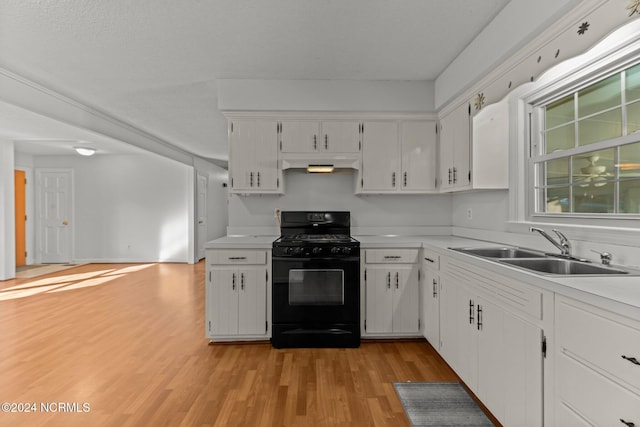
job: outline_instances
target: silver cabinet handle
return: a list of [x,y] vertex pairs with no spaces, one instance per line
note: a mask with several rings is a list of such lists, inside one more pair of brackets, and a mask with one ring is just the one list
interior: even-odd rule
[[433,280],[433,297],[436,298],[437,298],[438,293],[437,290],[437,282],[434,278]]
[[232,290],[234,290],[235,292],[236,286],[236,275],[234,272],[232,275]]
[[455,166],[453,169],[453,182],[454,184],[457,183],[457,169]]
[[394,171],[392,174],[392,187],[396,188],[396,174]]
[[473,324],[475,317],[474,311],[475,305],[473,301],[474,300],[469,300],[469,324]]
[[241,287],[240,289],[244,291],[245,286],[243,285],[245,284],[244,273],[241,273]]
[[313,149],[316,150],[317,150],[317,137],[314,133],[313,138]]
[[388,272],[387,277],[387,286],[389,290],[391,287],[391,274],[392,273]]
[[383,257],[385,258],[383,259],[400,259],[401,257],[402,256],[394,255],[387,255]]
[[403,177],[403,186],[406,187],[407,185],[407,172],[404,172]]
[[427,261],[431,262],[432,263],[436,262],[433,260],[433,259],[425,257],[424,259]]
[[396,289],[399,289],[399,274],[397,271],[395,274],[395,279]]
[[481,331],[483,324],[483,314],[482,316],[483,310],[481,305],[478,305],[477,308],[477,330]]
[[325,150],[328,150],[328,134],[325,134],[325,139],[324,146]]
[[448,170],[448,183],[451,184],[452,184],[452,170],[450,167]]
[[260,187],[260,172],[257,172],[257,187]]
[[253,187],[253,172],[250,172],[250,187]]

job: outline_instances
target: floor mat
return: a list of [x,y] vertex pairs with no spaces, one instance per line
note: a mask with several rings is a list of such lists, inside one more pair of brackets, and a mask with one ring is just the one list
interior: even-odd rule
[[419,383],[394,383],[396,391],[402,403],[408,417],[413,427],[424,426],[490,426],[494,425],[460,383],[450,382],[421,382]]

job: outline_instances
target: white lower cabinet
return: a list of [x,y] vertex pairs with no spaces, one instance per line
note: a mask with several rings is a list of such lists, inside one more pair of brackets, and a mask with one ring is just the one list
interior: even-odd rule
[[[441,262],[441,275],[440,318],[441,348],[442,355],[465,383],[504,426],[543,426],[543,330],[539,324],[541,312],[537,319],[518,309],[519,301],[515,305],[513,295],[522,300],[521,284],[509,282],[506,278],[442,257]],[[542,293],[530,289],[530,297],[542,304]]]
[[424,250],[422,258],[422,306],[422,325],[423,335],[436,350],[440,350],[440,298],[441,292],[439,270],[439,255],[433,251]]
[[420,335],[420,299],[419,284],[418,249],[402,250],[380,250],[374,249],[365,251],[365,259],[363,277],[364,284],[362,293],[364,302],[363,310],[363,336],[386,336],[391,337]]
[[212,341],[269,339],[268,308],[268,298],[270,274],[268,261],[269,255],[267,250],[207,250],[206,292],[206,334]]
[[[564,297],[557,297],[555,318],[556,326],[556,404],[556,426],[573,425],[618,426],[640,426],[640,322]],[[573,424],[567,424],[567,420],[577,421]]]

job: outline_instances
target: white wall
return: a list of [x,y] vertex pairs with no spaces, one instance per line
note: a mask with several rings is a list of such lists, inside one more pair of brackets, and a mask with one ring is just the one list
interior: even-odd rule
[[362,112],[381,111],[404,112],[434,112],[434,81],[354,81],[332,80],[285,80],[217,79],[218,108],[223,111],[245,110],[298,111],[351,111]]
[[[506,231],[508,222],[508,190],[493,190],[489,191],[482,191],[454,194],[452,200],[452,225],[455,227],[461,227],[479,229],[502,231]],[[469,211],[471,209],[471,218],[468,217]]]
[[10,141],[6,141],[0,140],[0,280],[10,279],[15,276],[15,214],[14,207],[15,203],[14,190],[14,143]]
[[318,174],[311,174],[298,170],[285,171],[285,196],[245,196],[231,195],[229,199],[229,220],[230,234],[239,233],[247,227],[261,227],[278,235],[277,223],[274,214],[276,208],[283,210],[351,210],[352,227],[358,227],[360,232],[388,227],[396,230],[403,227],[411,228],[422,227],[448,227],[451,223],[451,195],[376,195],[354,196],[354,173]]
[[75,189],[73,261],[78,262],[151,262],[156,261],[189,262],[189,228],[192,212],[189,202],[193,200],[191,184],[193,169],[183,164],[155,155],[98,155],[87,158],[76,156],[34,156],[34,167],[39,168],[70,168],[74,170]]
[[196,171],[205,175],[208,177],[207,186],[207,241],[222,237],[226,235],[228,222],[228,212],[227,199],[228,193],[227,189],[228,177],[228,171],[214,164],[197,160],[194,165]]

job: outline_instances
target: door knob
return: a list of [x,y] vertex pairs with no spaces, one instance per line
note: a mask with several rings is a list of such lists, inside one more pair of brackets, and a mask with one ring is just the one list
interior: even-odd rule
[[67,224],[68,226],[68,221],[64,220],[66,221],[63,221],[62,224],[66,226]]

